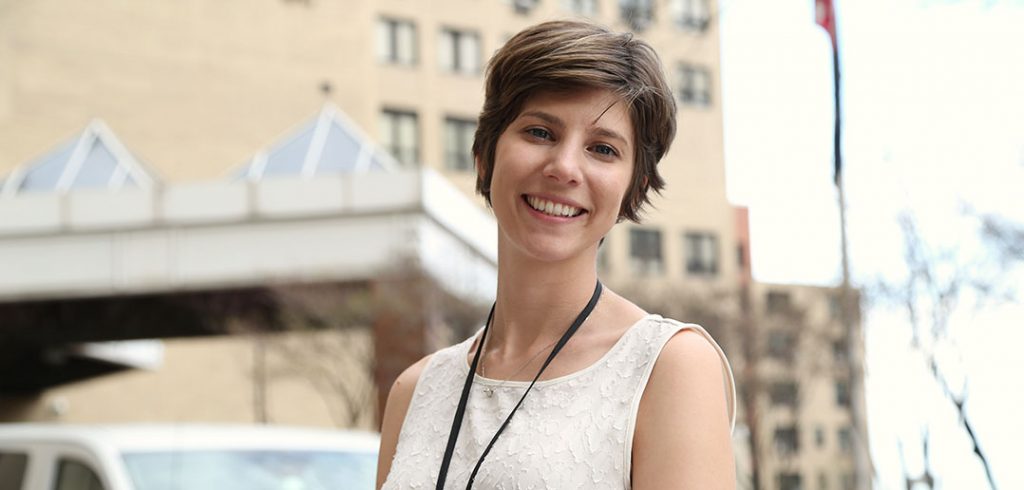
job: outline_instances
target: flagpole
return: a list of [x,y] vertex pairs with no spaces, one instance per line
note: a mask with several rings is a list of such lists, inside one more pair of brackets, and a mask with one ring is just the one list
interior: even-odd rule
[[859,303],[854,296],[851,286],[846,215],[846,204],[842,172],[841,133],[842,128],[840,63],[836,20],[833,0],[815,0],[817,23],[828,32],[832,45],[832,53],[834,89],[834,123],[833,146],[834,182],[836,187],[840,222],[842,280],[840,288],[840,314],[846,339],[847,357],[849,372],[850,405],[849,410],[851,421],[854,431],[854,442],[855,488],[859,490],[870,490],[873,473],[867,436],[866,419],[864,412],[865,402],[863,386],[863,369],[861,363],[863,352],[863,338],[854,317],[855,312],[859,311]]

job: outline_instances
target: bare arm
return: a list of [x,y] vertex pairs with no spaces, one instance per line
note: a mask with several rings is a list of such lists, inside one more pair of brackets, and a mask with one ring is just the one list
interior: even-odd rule
[[735,489],[735,469],[731,442],[730,427],[722,366],[717,350],[699,333],[684,329],[668,341],[655,365],[638,410],[632,458],[632,486],[634,490],[665,489]]
[[390,471],[401,428],[418,380],[430,357],[428,355],[405,370],[396,380],[390,390],[383,416],[377,473],[376,488],[381,489]]

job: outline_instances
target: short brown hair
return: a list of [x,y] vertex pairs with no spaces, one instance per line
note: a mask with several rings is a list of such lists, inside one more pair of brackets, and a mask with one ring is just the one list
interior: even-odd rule
[[527,28],[513,36],[489,61],[485,86],[485,100],[474,138],[473,153],[479,163],[476,190],[490,203],[490,188],[497,142],[500,136],[518,115],[528,98],[539,91],[579,88],[600,88],[609,90],[626,101],[632,121],[635,151],[633,176],[619,212],[619,218],[638,222],[641,208],[650,202],[649,191],[659,192],[665,184],[657,169],[657,164],[668,150],[676,131],[676,104],[666,81],[659,58],[650,45],[628,33],[616,33],[604,27],[584,21],[550,21]]

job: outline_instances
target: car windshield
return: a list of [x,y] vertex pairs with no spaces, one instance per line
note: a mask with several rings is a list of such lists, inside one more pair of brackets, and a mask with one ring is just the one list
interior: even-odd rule
[[376,455],[369,452],[314,451],[292,450],[189,450],[191,451],[133,452],[124,454],[124,460],[135,490],[369,490],[374,488]]

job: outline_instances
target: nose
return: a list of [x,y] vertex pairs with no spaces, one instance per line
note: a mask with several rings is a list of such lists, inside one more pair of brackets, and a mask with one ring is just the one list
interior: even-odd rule
[[568,185],[574,185],[579,184],[582,179],[583,153],[577,145],[569,144],[567,142],[557,146],[549,155],[549,158],[544,167],[543,171],[546,178]]

